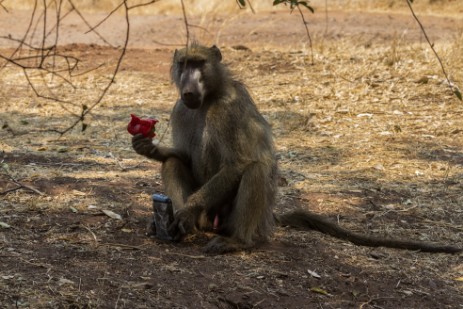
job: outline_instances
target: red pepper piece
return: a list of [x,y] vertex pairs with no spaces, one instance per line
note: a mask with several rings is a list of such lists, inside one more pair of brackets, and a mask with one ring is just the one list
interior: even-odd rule
[[156,136],[155,131],[155,126],[158,121],[159,120],[153,119],[142,119],[133,114],[131,114],[131,120],[129,124],[128,125],[127,129],[130,134],[135,135],[140,133],[144,135],[143,136],[147,137],[152,138]]

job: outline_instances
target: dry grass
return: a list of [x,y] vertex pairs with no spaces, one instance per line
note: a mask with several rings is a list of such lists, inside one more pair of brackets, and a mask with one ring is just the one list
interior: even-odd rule
[[[313,0],[308,3],[314,7],[317,12],[321,14],[325,10],[326,6],[330,10],[376,11],[403,11],[408,12],[408,7],[404,1],[390,0],[378,0],[374,1],[364,0]],[[215,13],[236,13],[240,10],[235,1],[185,0],[185,4],[188,9],[189,14],[200,15]],[[416,1],[413,5],[417,11],[423,14],[434,15],[438,16],[459,15],[463,12],[463,8],[459,1],[451,0],[428,0],[424,1]],[[172,13],[181,14],[181,8],[180,1],[161,1],[153,5],[146,6],[135,11],[138,14],[168,14]],[[117,6],[120,2],[111,0],[78,0],[72,2],[80,9],[86,12],[108,12]],[[251,4],[256,11],[281,10],[286,10],[285,6],[273,7],[272,0],[250,0]],[[32,9],[34,1],[30,0],[7,0],[3,3],[7,8],[24,9]],[[129,5],[136,4],[145,3],[148,1],[136,0],[130,0]]]

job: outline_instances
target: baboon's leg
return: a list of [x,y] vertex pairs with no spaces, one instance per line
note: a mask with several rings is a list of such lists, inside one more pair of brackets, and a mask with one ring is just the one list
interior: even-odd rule
[[217,236],[206,245],[205,252],[217,254],[246,249],[253,247],[256,240],[266,240],[266,237],[271,233],[273,222],[271,203],[273,201],[268,201],[268,190],[271,190],[269,175],[264,165],[256,163],[247,167],[242,177],[232,210],[230,215],[223,224],[225,229],[231,237]]
[[172,202],[174,213],[183,207],[188,197],[194,192],[196,185],[194,178],[190,169],[179,159],[175,157],[171,157],[165,161],[162,166],[162,177],[164,184],[166,194],[171,198]]

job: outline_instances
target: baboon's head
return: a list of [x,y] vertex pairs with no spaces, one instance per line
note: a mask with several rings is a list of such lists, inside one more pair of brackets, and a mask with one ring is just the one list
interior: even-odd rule
[[192,44],[191,46],[175,51],[171,70],[172,80],[176,85],[183,102],[188,108],[194,109],[199,108],[207,97],[218,91],[221,83],[223,68],[221,64],[222,56],[220,50],[215,45],[209,48],[196,44]]

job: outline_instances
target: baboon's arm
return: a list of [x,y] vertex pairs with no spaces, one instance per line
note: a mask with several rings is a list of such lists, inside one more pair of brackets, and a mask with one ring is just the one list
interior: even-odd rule
[[184,207],[176,211],[174,221],[169,228],[169,233],[174,236],[174,240],[179,240],[185,235],[192,232],[195,225],[198,221],[200,214],[204,211],[208,212],[208,210],[219,204],[224,202],[228,199],[232,199],[234,193],[240,182],[241,174],[236,166],[232,165],[225,165],[208,181],[194,193],[188,197]]
[[244,165],[242,164],[237,165],[233,164],[229,164],[222,167],[217,174],[216,174],[199,189],[188,198],[186,205],[188,207],[198,207],[207,210],[222,203],[232,197],[239,185],[244,169]]
[[183,161],[186,164],[188,164],[188,156],[184,153],[174,148],[157,145],[154,145],[151,139],[145,137],[141,134],[136,134],[132,139],[132,145],[134,150],[139,154],[155,160],[157,161],[164,162],[171,157],[176,157]]

